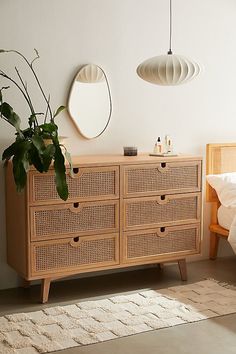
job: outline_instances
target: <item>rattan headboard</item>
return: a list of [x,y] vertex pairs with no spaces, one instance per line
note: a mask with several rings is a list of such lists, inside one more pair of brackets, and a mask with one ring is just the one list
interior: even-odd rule
[[[236,143],[224,143],[220,144],[207,144],[206,157],[206,174],[217,174],[229,172],[236,172]],[[217,202],[218,200],[215,190],[206,182],[206,201],[211,202]]]

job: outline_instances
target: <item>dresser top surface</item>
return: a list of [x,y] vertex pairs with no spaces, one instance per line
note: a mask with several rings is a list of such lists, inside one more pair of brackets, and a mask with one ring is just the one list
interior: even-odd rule
[[73,156],[72,161],[73,165],[102,165],[115,164],[119,165],[134,164],[151,163],[172,162],[191,161],[202,160],[202,157],[193,155],[180,154],[177,156],[167,156],[163,157],[155,156],[151,156],[147,153],[141,153],[136,156],[124,156],[120,154],[89,155]]

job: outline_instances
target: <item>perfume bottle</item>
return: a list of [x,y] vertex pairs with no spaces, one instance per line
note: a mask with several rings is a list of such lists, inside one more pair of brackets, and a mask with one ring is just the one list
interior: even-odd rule
[[165,137],[165,141],[166,153],[168,154],[172,154],[173,152],[173,144],[171,139],[170,136],[166,135]]
[[159,137],[158,136],[156,143],[155,142],[153,153],[155,154],[159,154],[163,153],[163,146],[161,142],[161,138]]

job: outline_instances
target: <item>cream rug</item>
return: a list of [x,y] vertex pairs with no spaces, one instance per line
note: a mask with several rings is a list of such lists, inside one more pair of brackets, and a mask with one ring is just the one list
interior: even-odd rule
[[29,354],[46,353],[67,348],[101,342],[144,332],[202,320],[236,312],[236,290],[213,280],[205,280],[192,284],[177,286],[159,290],[145,290],[134,293],[111,297],[106,299],[80,302],[72,305],[53,307],[34,312],[13,314],[0,317],[0,354]]

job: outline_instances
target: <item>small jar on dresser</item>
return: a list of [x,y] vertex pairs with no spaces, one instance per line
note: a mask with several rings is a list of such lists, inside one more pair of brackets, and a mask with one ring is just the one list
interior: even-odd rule
[[172,261],[178,263],[182,280],[186,280],[186,257],[200,252],[201,228],[201,184],[202,158],[197,156],[155,157],[142,154],[129,157],[117,155],[89,156],[73,157],[74,177],[70,175],[69,166],[67,172],[67,179],[69,190],[69,199],[65,202],[58,197],[55,187],[53,167],[47,174],[40,174],[32,168],[28,174],[27,189],[20,195],[15,190],[11,162],[7,166],[6,177],[7,261],[25,281],[29,282],[36,279],[42,280],[42,289],[41,302],[47,302],[51,280],[75,274],[110,269],[116,269],[138,265],[161,263]]

